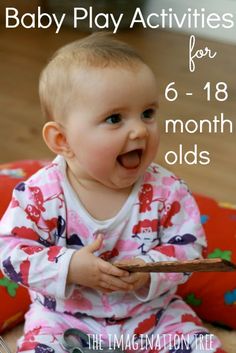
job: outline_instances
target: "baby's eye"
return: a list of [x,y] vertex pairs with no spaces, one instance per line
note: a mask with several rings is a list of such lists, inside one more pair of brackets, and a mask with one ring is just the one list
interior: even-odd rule
[[120,114],[112,114],[112,115],[106,118],[105,121],[106,123],[111,124],[116,124],[120,123],[122,119]]
[[142,118],[147,119],[152,119],[154,117],[155,111],[154,109],[149,109],[145,110],[142,114]]

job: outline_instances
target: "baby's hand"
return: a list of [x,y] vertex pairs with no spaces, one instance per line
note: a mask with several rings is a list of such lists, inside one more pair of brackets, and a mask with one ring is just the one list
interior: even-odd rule
[[133,289],[132,284],[128,284],[130,283],[123,280],[127,277],[129,277],[129,272],[119,269],[110,263],[105,261],[98,257],[93,254],[96,251],[101,247],[102,243],[102,237],[101,233],[93,243],[89,245],[84,247],[73,254],[70,262],[67,280],[67,284],[75,284],[84,286],[99,290],[103,292],[121,291],[119,290],[127,291]]
[[[123,277],[122,279],[123,281],[132,285],[133,285],[133,289],[131,290],[137,290],[145,285],[149,285],[150,278],[150,274],[148,273],[140,272],[136,272],[134,273],[130,273],[128,277]],[[139,258],[135,258],[131,259],[127,259],[120,261],[119,260],[119,264],[135,265],[138,264],[145,264],[145,261]]]

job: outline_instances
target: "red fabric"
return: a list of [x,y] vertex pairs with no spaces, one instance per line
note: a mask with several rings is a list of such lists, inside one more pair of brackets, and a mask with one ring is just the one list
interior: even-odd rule
[[[210,272],[208,273],[194,273],[186,284],[179,286],[178,292],[190,305],[195,311],[201,319],[205,320],[212,323],[216,323],[236,329],[236,272]],[[194,195],[199,206],[202,217],[202,222],[206,231],[208,247],[205,251],[204,257],[211,258],[220,257],[236,264],[236,208],[228,204],[222,205],[210,198],[204,196]]]
[[[213,273],[197,273],[193,274],[189,281],[183,285],[179,287],[178,293],[185,299],[201,318],[209,322],[222,324],[236,329],[236,272],[226,273]],[[236,263],[236,209],[227,205],[222,206],[212,199],[202,196],[194,195],[200,208],[203,224],[206,232],[208,243],[208,249],[205,250],[205,257],[221,257]],[[0,332],[12,327],[23,320],[24,314],[27,310],[30,302],[27,290],[17,285],[3,277],[0,271]],[[16,184],[27,178],[48,162],[43,161],[22,161],[0,165],[0,218],[5,211],[10,201],[12,190]]]
[[0,308],[1,312],[0,319],[0,333],[5,330],[13,327],[24,319],[24,314],[27,310],[29,306],[30,302],[29,296],[27,291],[25,288],[21,287],[16,284],[16,287],[14,288],[11,281],[7,281],[0,270],[0,293],[1,301]]

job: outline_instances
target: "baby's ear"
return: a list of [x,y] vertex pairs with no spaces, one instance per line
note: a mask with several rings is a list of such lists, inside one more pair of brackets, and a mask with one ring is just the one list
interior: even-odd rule
[[72,158],[73,156],[73,151],[71,150],[69,145],[67,141],[66,134],[62,126],[57,122],[53,121],[49,121],[44,125],[42,133],[43,137],[43,138],[49,149],[55,153],[63,156],[66,158]]

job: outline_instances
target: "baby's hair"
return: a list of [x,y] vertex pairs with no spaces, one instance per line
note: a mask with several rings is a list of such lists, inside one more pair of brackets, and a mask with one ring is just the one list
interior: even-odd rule
[[66,115],[69,107],[72,102],[72,93],[76,83],[75,76],[75,72],[82,67],[101,67],[99,68],[122,66],[134,67],[138,63],[145,63],[141,56],[131,47],[127,44],[114,38],[109,32],[98,32],[66,45],[55,52],[51,59],[40,75],[39,86],[39,93],[42,110],[46,120],[62,120]]

